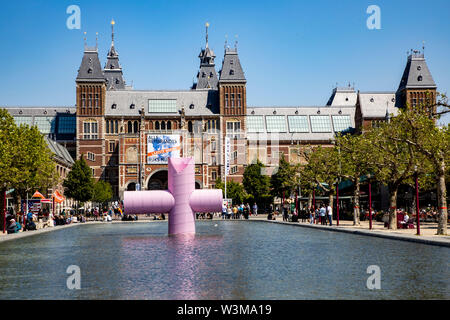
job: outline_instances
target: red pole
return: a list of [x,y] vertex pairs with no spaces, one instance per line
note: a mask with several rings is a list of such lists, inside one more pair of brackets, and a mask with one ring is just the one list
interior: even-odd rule
[[316,208],[315,203],[315,189],[313,189],[313,211],[314,211],[313,215],[313,219],[314,219],[313,223],[316,223],[316,219],[315,208]]
[[299,209],[297,208],[298,204],[298,191],[296,191],[295,206],[295,207],[297,214],[299,213]]
[[418,181],[418,177],[417,170],[415,175],[416,189],[416,210],[417,228],[417,235],[420,235],[420,220],[419,203],[419,192]]
[[4,196],[3,213],[4,217],[3,218],[3,233],[7,232],[6,231],[6,188],[4,192]]
[[372,208],[371,191],[371,184],[369,181],[369,229],[372,230]]
[[339,226],[339,186],[338,188],[339,184],[339,182],[336,187],[337,197],[336,196],[337,207],[336,205],[337,211],[337,226]]

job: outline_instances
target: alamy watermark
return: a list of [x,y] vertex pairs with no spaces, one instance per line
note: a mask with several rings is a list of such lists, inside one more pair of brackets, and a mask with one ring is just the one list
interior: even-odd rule
[[76,265],[71,265],[66,269],[66,273],[71,275],[67,278],[66,282],[67,288],[71,290],[77,289],[77,290],[81,289],[81,274],[80,267]]
[[375,5],[371,5],[367,7],[366,13],[371,15],[367,18],[366,23],[366,25],[369,30],[372,30],[377,29],[377,30],[381,29],[381,10],[379,6]]
[[366,285],[369,290],[372,290],[377,289],[377,290],[381,289],[381,270],[379,266],[377,265],[369,265],[366,270],[367,274],[371,274],[368,278],[366,282]]
[[77,5],[71,5],[67,7],[66,12],[66,13],[71,15],[66,19],[66,25],[69,30],[78,29],[82,28],[81,27],[81,11],[79,6]]

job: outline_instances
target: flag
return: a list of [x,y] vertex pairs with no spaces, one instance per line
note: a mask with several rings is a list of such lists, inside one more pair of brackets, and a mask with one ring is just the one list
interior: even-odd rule
[[60,203],[64,201],[65,199],[65,197],[64,196],[60,194],[58,190],[55,190],[55,191],[52,196],[54,199],[56,203]]
[[37,197],[42,199],[46,199],[45,198],[40,192],[36,191],[32,196],[32,198]]

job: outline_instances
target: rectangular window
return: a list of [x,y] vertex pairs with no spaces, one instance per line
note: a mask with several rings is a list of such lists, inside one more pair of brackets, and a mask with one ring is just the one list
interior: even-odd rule
[[35,117],[34,122],[34,124],[38,127],[39,131],[43,134],[55,133],[55,129],[56,117]]
[[211,151],[216,151],[216,141],[212,141],[211,144]]
[[311,126],[311,131],[314,132],[331,132],[331,124],[330,117],[327,115],[323,116],[310,116]]
[[19,125],[23,124],[27,125],[32,126],[32,117],[30,116],[14,116],[14,120],[17,126],[21,126]]
[[305,133],[309,132],[309,128],[307,116],[288,116],[289,130],[290,132],[294,133],[298,132]]
[[99,95],[97,94],[95,94],[95,107],[99,107]]
[[91,161],[95,161],[95,154],[90,152],[88,152],[87,155],[87,159]]
[[88,94],[88,107],[92,107],[92,94]]
[[228,107],[228,93],[225,93],[225,107]]
[[83,123],[83,139],[98,139],[98,129],[97,122],[93,121],[87,121]]
[[240,107],[241,105],[241,95],[239,92],[237,95],[237,106]]
[[114,141],[110,141],[109,144],[109,152],[115,152],[116,148],[116,142]]
[[211,156],[211,165],[217,165],[216,156]]
[[285,116],[266,116],[266,122],[267,132],[287,132]]
[[58,117],[58,133],[63,134],[72,134],[76,133],[76,117],[74,116],[62,116]]
[[235,103],[235,97],[234,93],[231,93],[231,107],[234,107]]
[[214,182],[217,178],[217,171],[212,171],[211,173],[211,177]]
[[260,133],[264,132],[264,117],[262,116],[247,116],[247,131],[251,133]]
[[175,99],[151,99],[148,101],[149,107],[148,106],[149,113],[177,113],[177,100]]
[[351,128],[351,120],[349,115],[342,115],[340,116],[332,116],[334,131],[337,132],[343,131],[348,129]]
[[236,166],[231,167],[231,171],[230,169],[231,174],[233,174],[237,172],[238,171],[238,167]]
[[83,93],[81,95],[81,105],[82,107],[86,107],[86,95],[87,94]]

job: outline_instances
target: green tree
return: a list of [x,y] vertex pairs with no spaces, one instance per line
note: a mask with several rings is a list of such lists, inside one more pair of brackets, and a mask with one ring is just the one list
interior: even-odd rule
[[267,202],[271,202],[270,189],[270,177],[263,172],[266,166],[258,160],[254,163],[253,163],[246,167],[243,176],[243,185],[246,192],[253,197],[254,201],[258,203],[259,207],[262,204],[267,204]]
[[17,170],[17,174],[15,186],[15,193],[19,204],[21,199],[26,197],[26,194],[35,190],[41,191],[41,193],[46,194],[49,188],[53,188],[58,182],[59,176],[56,171],[56,166],[53,160],[53,155],[43,136],[36,126],[20,125],[17,132],[18,137],[22,143],[18,144],[14,152],[15,156],[12,165]]
[[[398,187],[402,184],[413,184],[414,167],[421,163],[426,163],[427,159],[414,150],[414,148],[403,139],[403,134],[406,129],[403,124],[394,117],[390,122],[384,123],[377,128],[372,128],[364,134],[372,149],[371,155],[368,159],[368,164],[376,180],[388,186],[390,195],[389,229],[397,229],[397,213],[396,215]],[[423,166],[419,166],[419,170],[423,170]],[[421,171],[420,174],[426,174],[427,172]]]
[[350,180],[353,184],[353,197],[354,201],[353,220],[353,225],[360,225],[360,180],[363,175],[370,175],[370,168],[368,159],[371,157],[370,145],[363,135],[345,135],[343,136],[338,136],[336,140],[336,147],[338,148],[338,152],[340,163],[340,176],[344,179]]
[[[246,193],[242,184],[232,181],[227,181],[227,197],[232,199],[233,205],[236,204],[242,204],[246,198]],[[218,178],[216,181],[215,186],[216,189],[221,189],[223,193],[223,196],[225,196],[225,185],[223,181]]]
[[277,171],[272,175],[270,179],[271,195],[274,197],[285,198],[289,197],[296,188],[298,186],[299,180],[298,170],[296,166],[289,164],[285,159],[284,155],[282,155],[279,161],[279,165]]
[[113,194],[112,187],[109,182],[103,181],[104,180],[100,180],[94,184],[93,194],[92,201],[103,204],[101,205],[103,206],[104,205],[112,199]]
[[91,169],[87,164],[83,157],[81,157],[80,160],[76,160],[71,170],[67,176],[63,183],[65,190],[65,195],[76,200],[81,202],[85,202],[91,200],[94,194],[94,182],[92,178],[92,173]]
[[[448,220],[447,205],[446,174],[450,157],[450,130],[448,124],[440,128],[436,126],[435,122],[440,115],[432,113],[436,106],[429,103],[416,106],[408,106],[402,110],[398,116],[393,119],[394,124],[402,128],[398,137],[396,136],[390,138],[395,142],[403,141],[420,153],[424,159],[417,161],[418,168],[422,171],[427,171],[427,164],[430,164],[432,172],[436,181],[438,197],[438,207],[439,211],[437,235],[447,235],[447,218]],[[442,113],[448,112],[449,107],[446,96],[441,94],[438,99],[437,106],[447,109],[439,112]]]
[[334,147],[324,147],[320,146],[320,147],[305,148],[302,152],[304,158],[308,161],[307,168],[310,176],[319,187],[328,194],[329,199],[328,201],[331,208],[333,209],[333,202],[336,191],[336,184],[339,180],[341,170],[340,166],[341,166],[338,149]]

